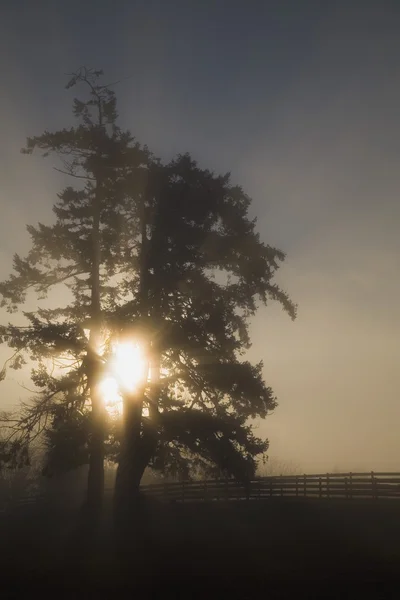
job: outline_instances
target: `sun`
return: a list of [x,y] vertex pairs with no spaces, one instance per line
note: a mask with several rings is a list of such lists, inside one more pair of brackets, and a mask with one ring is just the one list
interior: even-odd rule
[[107,371],[109,373],[105,376],[100,385],[103,398],[107,408],[113,411],[122,412],[122,400],[121,393],[126,392],[134,392],[140,384],[147,380],[148,372],[148,365],[141,347],[132,341],[127,341],[114,344]]
[[132,392],[144,381],[147,379],[147,366],[143,351],[140,346],[131,341],[116,344],[113,349],[113,355],[110,362],[110,368],[115,378],[123,390]]

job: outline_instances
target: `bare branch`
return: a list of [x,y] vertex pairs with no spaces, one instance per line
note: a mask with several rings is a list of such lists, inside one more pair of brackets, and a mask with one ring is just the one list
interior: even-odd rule
[[82,175],[75,174],[72,172],[65,171],[55,167],[53,167],[53,169],[63,174],[79,179],[83,179],[92,181],[96,181],[96,178]]

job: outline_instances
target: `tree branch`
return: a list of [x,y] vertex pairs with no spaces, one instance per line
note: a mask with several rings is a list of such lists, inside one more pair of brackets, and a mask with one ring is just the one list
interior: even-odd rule
[[71,172],[65,171],[61,169],[54,167],[53,168],[53,169],[63,174],[79,179],[83,179],[92,181],[96,181],[96,178],[82,175],[75,174]]

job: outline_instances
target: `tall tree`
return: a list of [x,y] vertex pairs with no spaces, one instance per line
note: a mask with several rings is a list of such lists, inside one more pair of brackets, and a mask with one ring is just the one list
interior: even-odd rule
[[[36,312],[24,313],[29,323],[28,328],[2,327],[2,338],[19,353],[11,365],[18,368],[24,359],[22,354],[25,349],[30,350],[34,359],[39,360],[39,368],[33,371],[33,381],[44,392],[33,407],[25,407],[25,417],[29,425],[25,428],[24,443],[19,438],[13,448],[25,448],[37,429],[31,423],[39,423],[49,407],[54,413],[54,418],[57,423],[65,408],[81,411],[86,403],[90,402],[88,502],[92,512],[101,504],[104,474],[105,409],[99,386],[99,350],[103,340],[103,309],[112,307],[119,293],[111,278],[118,269],[119,242],[112,233],[110,223],[119,224],[119,230],[124,231],[117,211],[124,198],[117,194],[116,182],[125,161],[129,158],[130,169],[138,168],[148,160],[148,152],[137,145],[128,131],[124,132],[117,126],[116,97],[110,88],[99,83],[102,72],[82,68],[72,76],[66,87],[70,88],[78,84],[87,86],[88,96],[85,100],[74,99],[73,112],[78,121],[78,126],[53,132],[46,131],[38,137],[29,138],[24,153],[30,154],[37,149],[43,151],[43,155],[55,154],[60,160],[57,170],[75,180],[75,187],[67,186],[59,195],[53,209],[56,217],[55,225],[27,226],[32,240],[32,248],[25,260],[15,254],[14,261],[14,274],[0,285],[2,303],[11,313],[24,303],[28,289],[33,288],[42,299],[50,289],[66,285],[72,295],[72,302],[64,308],[47,309],[39,308]],[[52,377],[44,366],[43,358],[56,356],[71,363],[69,373],[60,378]],[[88,340],[84,334],[84,328],[88,333]]]
[[[297,308],[273,280],[284,253],[261,242],[255,222],[247,216],[251,200],[240,187],[231,184],[229,175],[219,176],[199,168],[189,155],[182,155],[164,165],[115,125],[115,98],[111,91],[89,79],[99,74],[83,72],[73,78],[72,85],[83,79],[94,96],[86,103],[75,101],[75,112],[82,122],[79,128],[42,136],[29,141],[28,150],[38,147],[68,156],[66,172],[86,182],[81,190],[66,189],[55,207],[57,222],[53,227],[30,228],[34,247],[26,260],[15,257],[15,274],[0,287],[4,302],[11,310],[21,304],[30,285],[40,292],[64,281],[69,282],[74,299],[69,307],[26,314],[31,324],[26,330],[10,326],[2,328],[3,339],[18,352],[27,347],[37,360],[55,353],[65,361],[65,352],[72,364],[64,377],[53,377],[42,364],[33,373],[33,381],[45,391],[36,403],[26,406],[16,420],[16,451],[23,455],[34,431],[45,427],[49,446],[48,470],[71,467],[90,459],[89,497],[94,501],[100,494],[104,444],[109,457],[117,461],[116,508],[120,514],[135,503],[145,466],[186,477],[197,470],[213,474],[230,474],[246,482],[254,473],[257,457],[267,449],[268,441],[255,437],[250,419],[266,416],[276,405],[276,399],[262,378],[262,363],[251,365],[243,356],[249,345],[248,324],[259,302],[277,301],[293,319]],[[109,347],[99,358],[100,338],[111,341],[134,340],[141,348],[148,367],[140,385],[134,391],[119,387],[124,404],[122,421],[110,423],[96,390],[108,368]],[[95,123],[89,113],[95,107],[104,120]],[[89,344],[82,329],[90,329]],[[96,363],[103,374],[95,371]]]
[[[153,468],[181,473],[184,477],[197,468],[213,474],[229,473],[246,482],[254,473],[257,456],[268,448],[268,441],[255,438],[249,419],[264,416],[277,405],[272,391],[262,380],[262,363],[254,365],[240,359],[249,346],[248,321],[255,313],[258,301],[266,303],[271,299],[278,301],[291,317],[295,319],[296,307],[272,279],[284,256],[283,252],[262,243],[256,230],[256,221],[248,218],[250,199],[240,187],[230,184],[230,175],[220,176],[199,168],[189,155],[181,155],[165,166],[155,162],[150,166],[146,190],[142,197],[140,236],[139,261],[127,262],[122,288],[133,297],[115,311],[112,329],[141,339],[150,364],[150,376],[133,396],[125,395],[124,413],[126,433],[118,468],[116,496],[125,500],[126,505],[132,505],[145,467],[150,464]],[[136,332],[130,329],[136,323]]]

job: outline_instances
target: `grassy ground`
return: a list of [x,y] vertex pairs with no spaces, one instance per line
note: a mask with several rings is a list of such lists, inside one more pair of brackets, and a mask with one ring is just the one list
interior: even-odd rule
[[128,597],[139,588],[150,598],[164,596],[167,589],[174,598],[219,597],[225,591],[230,597],[255,598],[260,594],[272,598],[292,598],[295,594],[307,598],[400,598],[400,581],[397,589],[397,575],[400,564],[400,503],[387,501],[335,501],[288,499],[275,499],[264,502],[243,502],[178,505],[149,505],[141,518],[147,536],[138,543],[139,550],[135,549],[134,541],[127,533],[123,553],[117,553],[110,521],[110,507],[106,507],[105,518],[100,536],[92,546],[78,530],[76,512],[31,510],[3,522],[1,532],[3,590],[8,586],[9,594],[20,585],[31,591],[36,587],[43,593],[69,598],[97,597]]

